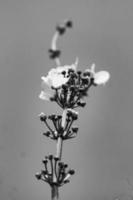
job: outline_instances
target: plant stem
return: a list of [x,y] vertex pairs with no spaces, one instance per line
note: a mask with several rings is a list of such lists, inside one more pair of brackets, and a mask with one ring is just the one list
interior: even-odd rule
[[[58,192],[59,189],[57,185],[55,184],[51,186],[51,199],[54,200],[59,200],[59,190]],[[61,160],[62,154],[63,141],[61,137],[58,137],[57,144],[57,148],[56,157],[60,158],[58,159]],[[66,118],[67,110],[65,109],[64,108],[62,116],[62,120],[61,124],[62,128],[64,128],[66,123]]]
[[[60,160],[61,160],[62,154],[63,141],[61,137],[58,137],[57,144],[57,154],[56,155],[59,159]],[[65,109],[63,111],[62,118],[62,122],[61,125],[63,129],[65,127],[66,119],[67,110]]]
[[51,188],[51,200],[59,200],[59,196],[58,187],[57,185],[53,185]]
[[62,154],[63,141],[61,137],[59,137],[57,141],[57,152],[56,157],[60,158],[58,159],[61,160]]

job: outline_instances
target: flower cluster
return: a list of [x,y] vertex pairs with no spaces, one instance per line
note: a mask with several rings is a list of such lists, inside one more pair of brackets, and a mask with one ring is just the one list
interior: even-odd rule
[[50,70],[47,77],[42,77],[43,82],[42,83],[42,89],[41,93],[39,97],[44,100],[49,100],[54,101],[63,108],[75,108],[79,106],[85,106],[85,102],[84,102],[82,97],[87,96],[88,90],[91,86],[95,86],[104,84],[109,80],[110,76],[110,75],[107,71],[103,71],[95,72],[95,64],[92,64],[91,68],[87,69],[83,72],[77,70],[77,63],[78,65],[77,59],[75,63],[75,64],[68,66],[54,68],[54,69]]
[[[78,127],[72,127],[73,122],[78,119],[78,112],[75,111],[71,109],[67,109],[66,120],[65,126],[63,128],[62,125],[62,117],[63,116],[54,114],[47,116],[43,113],[42,112],[39,116],[41,121],[45,124],[48,129],[48,131],[42,134],[54,140],[56,140],[60,137],[64,140],[70,139],[76,137],[78,131]],[[52,123],[54,127],[54,129],[51,128],[48,122],[49,119]]]
[[42,81],[42,89],[43,89],[40,94],[39,97],[44,100],[49,100],[55,97],[56,93],[56,91],[58,91],[62,86],[63,85],[67,83],[69,79],[69,70],[77,71],[76,70],[77,64],[77,60],[74,65],[73,63],[71,66],[69,66],[59,67],[51,69],[46,77],[43,76],[41,77]]
[[[55,157],[52,156],[54,155],[48,155],[50,156],[46,156],[44,160],[42,160],[43,165],[44,163],[45,170],[41,170],[41,173],[36,173],[36,175],[35,175],[38,180],[41,180],[48,183],[50,186],[57,185],[59,187],[60,187],[69,182],[69,178],[75,173],[75,171],[71,169],[68,170],[68,165],[63,163],[59,161],[59,158]],[[49,166],[48,168],[48,164],[49,162]]]

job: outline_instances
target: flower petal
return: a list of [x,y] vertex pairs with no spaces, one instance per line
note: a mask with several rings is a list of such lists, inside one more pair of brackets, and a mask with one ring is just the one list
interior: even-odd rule
[[110,76],[109,72],[105,71],[100,71],[94,74],[94,83],[98,85],[103,84],[104,84],[109,80]]
[[49,101],[51,96],[47,93],[43,91],[42,90],[39,96],[40,99]]
[[43,82],[43,84],[49,86],[49,88],[52,84],[51,80],[48,76],[46,77],[42,76],[41,78]]
[[53,85],[56,89],[57,88],[61,86],[67,82],[68,80],[68,78],[66,78],[62,75],[64,74],[61,74],[53,76],[52,81],[52,87]]
[[[54,68],[53,68],[49,71],[47,76],[46,77],[44,76],[41,77],[42,81],[42,90],[39,96],[39,98],[43,99],[44,100],[50,100],[50,97],[53,97],[55,93],[56,92],[52,89],[52,85],[54,88],[58,88],[67,83],[69,79],[68,73],[69,71],[69,69],[71,69],[75,71],[76,71],[76,70],[78,63],[78,59],[76,59],[75,64],[69,65],[61,66]],[[67,73],[62,73],[64,71]]]

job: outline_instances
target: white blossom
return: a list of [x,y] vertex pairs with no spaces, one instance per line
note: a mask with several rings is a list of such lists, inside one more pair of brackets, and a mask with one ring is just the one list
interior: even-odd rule
[[60,66],[52,69],[49,71],[47,76],[43,76],[41,77],[42,81],[42,90],[39,96],[42,100],[50,100],[50,98],[54,96],[55,90],[52,89],[52,87],[57,88],[57,89],[61,87],[62,85],[67,83],[69,79],[68,73],[69,69],[71,69],[75,71],[76,71],[78,62],[78,59],[76,59],[75,63],[71,65]]
[[110,80],[110,76],[109,72],[105,71],[103,71],[95,72],[95,64],[93,63],[91,67],[91,69],[86,69],[86,72],[90,72],[92,77],[94,78],[94,84],[99,85],[106,84],[104,83],[108,82],[109,78]]

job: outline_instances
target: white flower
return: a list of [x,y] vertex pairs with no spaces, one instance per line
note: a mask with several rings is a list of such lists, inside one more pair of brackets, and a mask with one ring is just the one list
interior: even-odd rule
[[86,72],[90,72],[92,77],[94,78],[94,84],[99,85],[105,84],[107,81],[108,83],[108,81],[110,77],[110,76],[109,72],[105,71],[103,71],[95,72],[95,64],[93,63],[91,67],[91,69],[86,69]]
[[49,71],[47,76],[46,77],[44,76],[41,77],[42,81],[42,90],[39,96],[39,98],[43,99],[44,100],[50,100],[50,98],[54,96],[55,92],[52,88],[52,87],[57,88],[61,87],[62,85],[67,83],[69,79],[68,73],[69,69],[71,69],[75,71],[76,71],[78,62],[77,58],[75,62],[75,63],[71,65],[60,66],[56,68],[54,68]]
[[52,98],[54,95],[54,91],[50,90],[48,94],[48,90],[47,92],[41,91],[41,92],[39,96],[40,99],[49,101],[51,97]]

